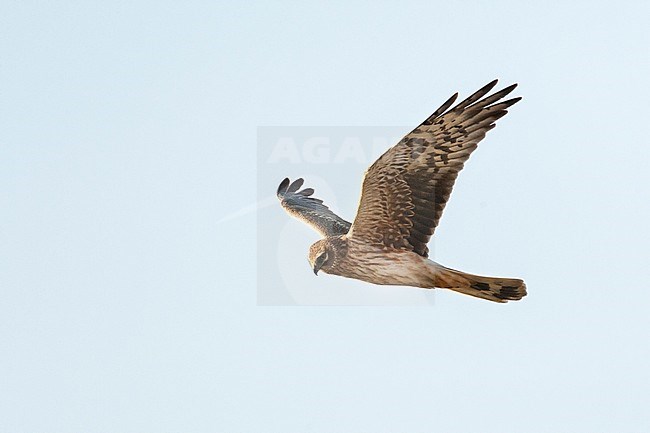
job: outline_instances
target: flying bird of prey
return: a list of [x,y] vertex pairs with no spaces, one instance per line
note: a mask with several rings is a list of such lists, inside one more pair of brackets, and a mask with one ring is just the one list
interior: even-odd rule
[[496,120],[507,114],[507,108],[519,101],[520,97],[502,101],[516,86],[516,83],[486,97],[496,84],[496,79],[450,109],[458,97],[457,92],[421,124],[375,161],[365,173],[357,215],[352,224],[335,214],[319,199],[312,197],[314,190],[310,188],[301,189],[304,179],[292,181],[285,177],[276,193],[282,205],[289,214],[309,224],[324,237],[309,247],[309,261],[316,275],[319,271],[381,285],[399,285],[426,288],[445,288],[476,297],[502,303],[511,300],[518,300],[526,295],[526,285],[519,279],[490,277],[474,275],[445,267],[429,259],[427,244],[438,224],[458,174],[471,154],[489,130],[495,127]]

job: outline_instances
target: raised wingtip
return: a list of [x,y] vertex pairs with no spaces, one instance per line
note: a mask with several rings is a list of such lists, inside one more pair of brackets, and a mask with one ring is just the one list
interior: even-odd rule
[[290,182],[289,178],[285,178],[280,184],[277,190],[276,195],[279,197],[285,193]]
[[304,179],[302,178],[298,178],[290,184],[287,191],[292,193],[298,191],[303,184],[304,183]]
[[315,191],[313,188],[306,188],[300,191],[299,190],[299,194],[306,197],[313,195]]
[[502,105],[504,109],[509,107],[520,101],[523,98],[521,97],[516,97],[502,102],[499,104],[497,105]]
[[456,100],[459,96],[458,92],[456,92],[432,114],[422,123],[428,125],[432,124],[436,118],[443,114]]
[[514,90],[518,85],[518,83],[514,83],[501,90],[501,91],[504,95],[504,96],[508,94]]
[[[296,193],[304,183],[304,178],[299,178],[291,182],[289,178],[285,178],[278,187],[276,194],[281,200],[289,193]],[[314,189],[308,188],[298,193],[304,196],[308,196],[314,193]]]
[[493,89],[496,85],[498,83],[498,79],[494,79],[483,87],[483,88],[479,90],[479,92],[483,91],[486,93]]

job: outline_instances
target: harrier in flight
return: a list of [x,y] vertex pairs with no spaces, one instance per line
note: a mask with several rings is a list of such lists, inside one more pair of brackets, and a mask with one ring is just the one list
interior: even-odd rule
[[486,97],[496,84],[496,79],[450,109],[459,94],[454,95],[421,124],[385,153],[369,167],[365,174],[357,215],[352,224],[335,214],[319,199],[311,197],[315,190],[308,188],[300,190],[304,179],[298,179],[291,183],[288,178],[282,181],[277,191],[281,204],[289,214],[310,225],[324,237],[310,247],[309,260],[315,274],[319,271],[381,285],[399,285],[426,288],[445,288],[476,297],[502,303],[520,299],[526,295],[526,286],[521,279],[501,278],[473,275],[445,267],[429,259],[427,244],[437,226],[458,174],[478,144],[495,124],[520,97],[502,101],[517,85],[512,85]]

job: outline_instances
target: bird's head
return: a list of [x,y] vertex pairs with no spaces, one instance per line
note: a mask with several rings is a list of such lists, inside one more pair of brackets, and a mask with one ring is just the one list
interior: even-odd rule
[[326,273],[333,264],[336,254],[333,247],[328,239],[322,239],[311,245],[309,252],[309,262],[315,274],[317,275],[318,271],[322,269]]

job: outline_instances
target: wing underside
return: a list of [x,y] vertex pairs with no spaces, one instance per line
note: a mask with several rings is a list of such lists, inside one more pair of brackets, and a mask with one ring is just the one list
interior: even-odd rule
[[351,223],[341,218],[333,212],[324,204],[322,200],[312,197],[314,190],[311,188],[300,189],[305,181],[301,177],[292,182],[286,177],[278,187],[277,195],[284,209],[292,216],[306,223],[316,230],[324,237],[338,236],[348,233]]
[[367,171],[363,183],[360,205],[349,236],[359,237],[376,245],[411,250],[425,257],[429,254],[427,244],[437,226],[458,174],[478,144],[495,125],[495,121],[507,114],[507,109],[522,98],[515,98],[499,102],[517,86],[512,85],[486,97],[496,84],[496,79],[450,109],[458,95],[454,95],[420,125],[380,157]]

